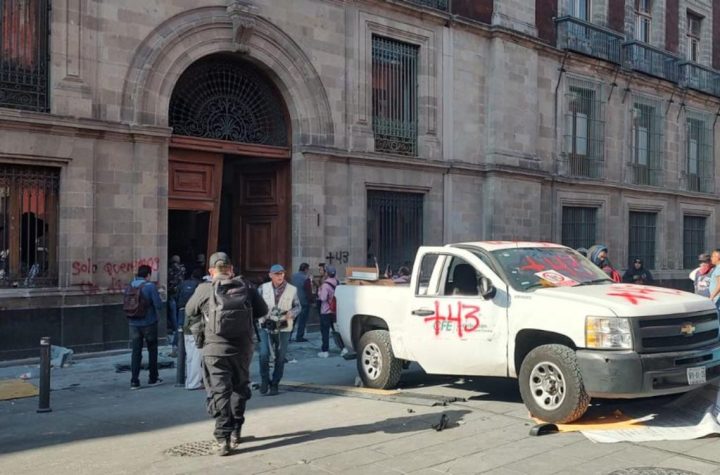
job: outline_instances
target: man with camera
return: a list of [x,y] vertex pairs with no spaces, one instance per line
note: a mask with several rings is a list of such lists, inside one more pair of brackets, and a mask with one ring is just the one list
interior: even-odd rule
[[[258,320],[261,328],[259,332],[260,346],[260,354],[259,361],[261,380],[260,393],[264,394],[277,395],[279,383],[283,375],[285,360],[289,339],[292,331],[294,319],[298,316],[301,310],[301,306],[298,296],[297,288],[285,281],[285,269],[280,264],[274,264],[269,271],[270,281],[260,286],[259,292],[270,311]],[[272,354],[274,358],[274,368],[272,378],[270,378],[269,364]]]
[[185,307],[186,315],[198,348],[202,348],[203,358],[203,379],[207,396],[207,411],[216,420],[214,435],[219,445],[219,456],[230,454],[231,436],[233,445],[239,444],[247,400],[251,398],[249,371],[253,353],[253,336],[254,332],[253,317],[267,314],[268,308],[253,285],[241,277],[235,277],[230,259],[225,252],[216,252],[209,259],[209,271],[212,281],[199,284]]

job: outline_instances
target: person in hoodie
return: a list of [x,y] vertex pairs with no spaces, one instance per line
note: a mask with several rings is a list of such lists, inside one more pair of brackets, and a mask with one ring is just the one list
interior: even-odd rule
[[643,265],[643,260],[640,258],[635,258],[631,267],[627,269],[623,277],[623,282],[628,283],[632,283],[642,285],[653,285],[653,279],[652,275]]
[[318,290],[318,299],[320,302],[320,326],[322,341],[321,352],[317,353],[320,358],[327,358],[329,355],[329,338],[331,329],[336,317],[335,312],[331,305],[338,282],[336,278],[336,270],[334,266],[329,265],[325,267],[326,278]]
[[148,386],[155,386],[163,382],[159,377],[158,366],[158,316],[163,305],[156,284],[150,281],[152,270],[149,265],[140,265],[136,274],[130,285],[134,288],[142,286],[141,292],[141,298],[148,302],[144,318],[136,318],[128,320],[130,337],[132,344],[131,367],[131,389],[135,390],[140,388],[139,376],[142,360],[143,341],[147,345],[149,364],[149,375]]
[[598,244],[591,246],[588,250],[588,258],[611,278],[615,282],[621,282],[622,280],[621,276],[613,267],[608,257],[608,247],[602,244]]

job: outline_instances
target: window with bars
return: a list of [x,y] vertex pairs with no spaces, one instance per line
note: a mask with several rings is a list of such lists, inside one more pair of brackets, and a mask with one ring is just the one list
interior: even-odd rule
[[48,82],[49,66],[48,43],[49,37],[48,20],[49,4],[48,0],[0,0],[0,107],[46,112],[49,110],[48,99]]
[[367,247],[368,265],[373,265],[376,258],[382,272],[388,267],[395,272],[400,266],[412,267],[417,248],[423,244],[423,206],[424,194],[375,190],[367,190]]
[[690,216],[686,215],[683,219],[683,269],[694,269],[697,265],[697,258],[701,253],[706,252],[705,247],[705,236],[706,218],[699,216]]
[[601,177],[603,172],[604,152],[604,135],[603,102],[601,88],[593,83],[570,77],[567,95],[567,106],[565,130],[565,156],[567,161],[565,174],[572,176],[595,178]]
[[686,124],[686,166],[684,171],[686,185],[686,189],[690,191],[708,192],[712,192],[714,188],[713,184],[714,180],[713,165],[712,134],[712,129],[708,120],[699,116],[690,115],[687,119]]
[[632,132],[631,143],[632,147],[631,174],[632,184],[660,186],[662,179],[663,137],[663,122],[661,112],[661,105],[655,101],[636,98],[632,112]]
[[687,17],[687,29],[688,51],[688,59],[693,62],[699,62],[700,44],[701,30],[702,18],[699,16],[688,12]]
[[652,16],[652,0],[635,0],[636,24],[635,39],[645,43],[650,43],[651,38]]
[[389,38],[373,35],[372,40],[372,92],[373,126],[376,151],[411,156],[417,156],[418,114],[417,98],[418,80],[418,57],[419,47]]
[[651,269],[655,267],[656,232],[657,213],[651,212],[629,212],[629,225],[628,266],[632,265],[632,261],[636,258],[642,259],[646,268]]
[[57,251],[59,170],[51,168],[8,165],[0,165],[0,287],[44,287],[57,285]]
[[574,249],[583,248],[588,249],[597,242],[596,236],[597,230],[597,208],[591,207],[568,207],[562,207],[562,232],[561,241],[563,245],[570,247]]

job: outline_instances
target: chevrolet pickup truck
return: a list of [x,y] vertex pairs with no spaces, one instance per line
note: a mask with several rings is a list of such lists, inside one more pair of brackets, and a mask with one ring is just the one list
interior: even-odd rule
[[711,300],[675,289],[613,283],[608,276],[576,251],[557,244],[537,242],[492,242],[457,243],[441,247],[420,247],[409,286],[342,285],[337,288],[337,326],[345,344],[357,352],[357,369],[365,386],[375,388],[391,388],[398,384],[402,370],[415,361],[429,374],[517,377],[522,399],[532,415],[548,422],[567,423],[583,416],[592,398],[636,398],[685,392],[720,378],[720,347],[718,313]]

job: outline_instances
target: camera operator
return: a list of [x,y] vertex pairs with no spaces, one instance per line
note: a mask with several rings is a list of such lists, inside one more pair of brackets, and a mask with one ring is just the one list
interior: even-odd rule
[[[289,339],[292,331],[294,319],[299,315],[301,308],[296,287],[288,283],[285,279],[285,269],[279,263],[270,267],[269,273],[270,281],[260,286],[259,292],[270,310],[266,315],[259,320],[260,354],[259,361],[261,380],[260,393],[266,394],[277,395],[279,383],[283,375],[285,360]],[[274,357],[274,368],[272,378],[270,378],[269,365],[271,353]]]

